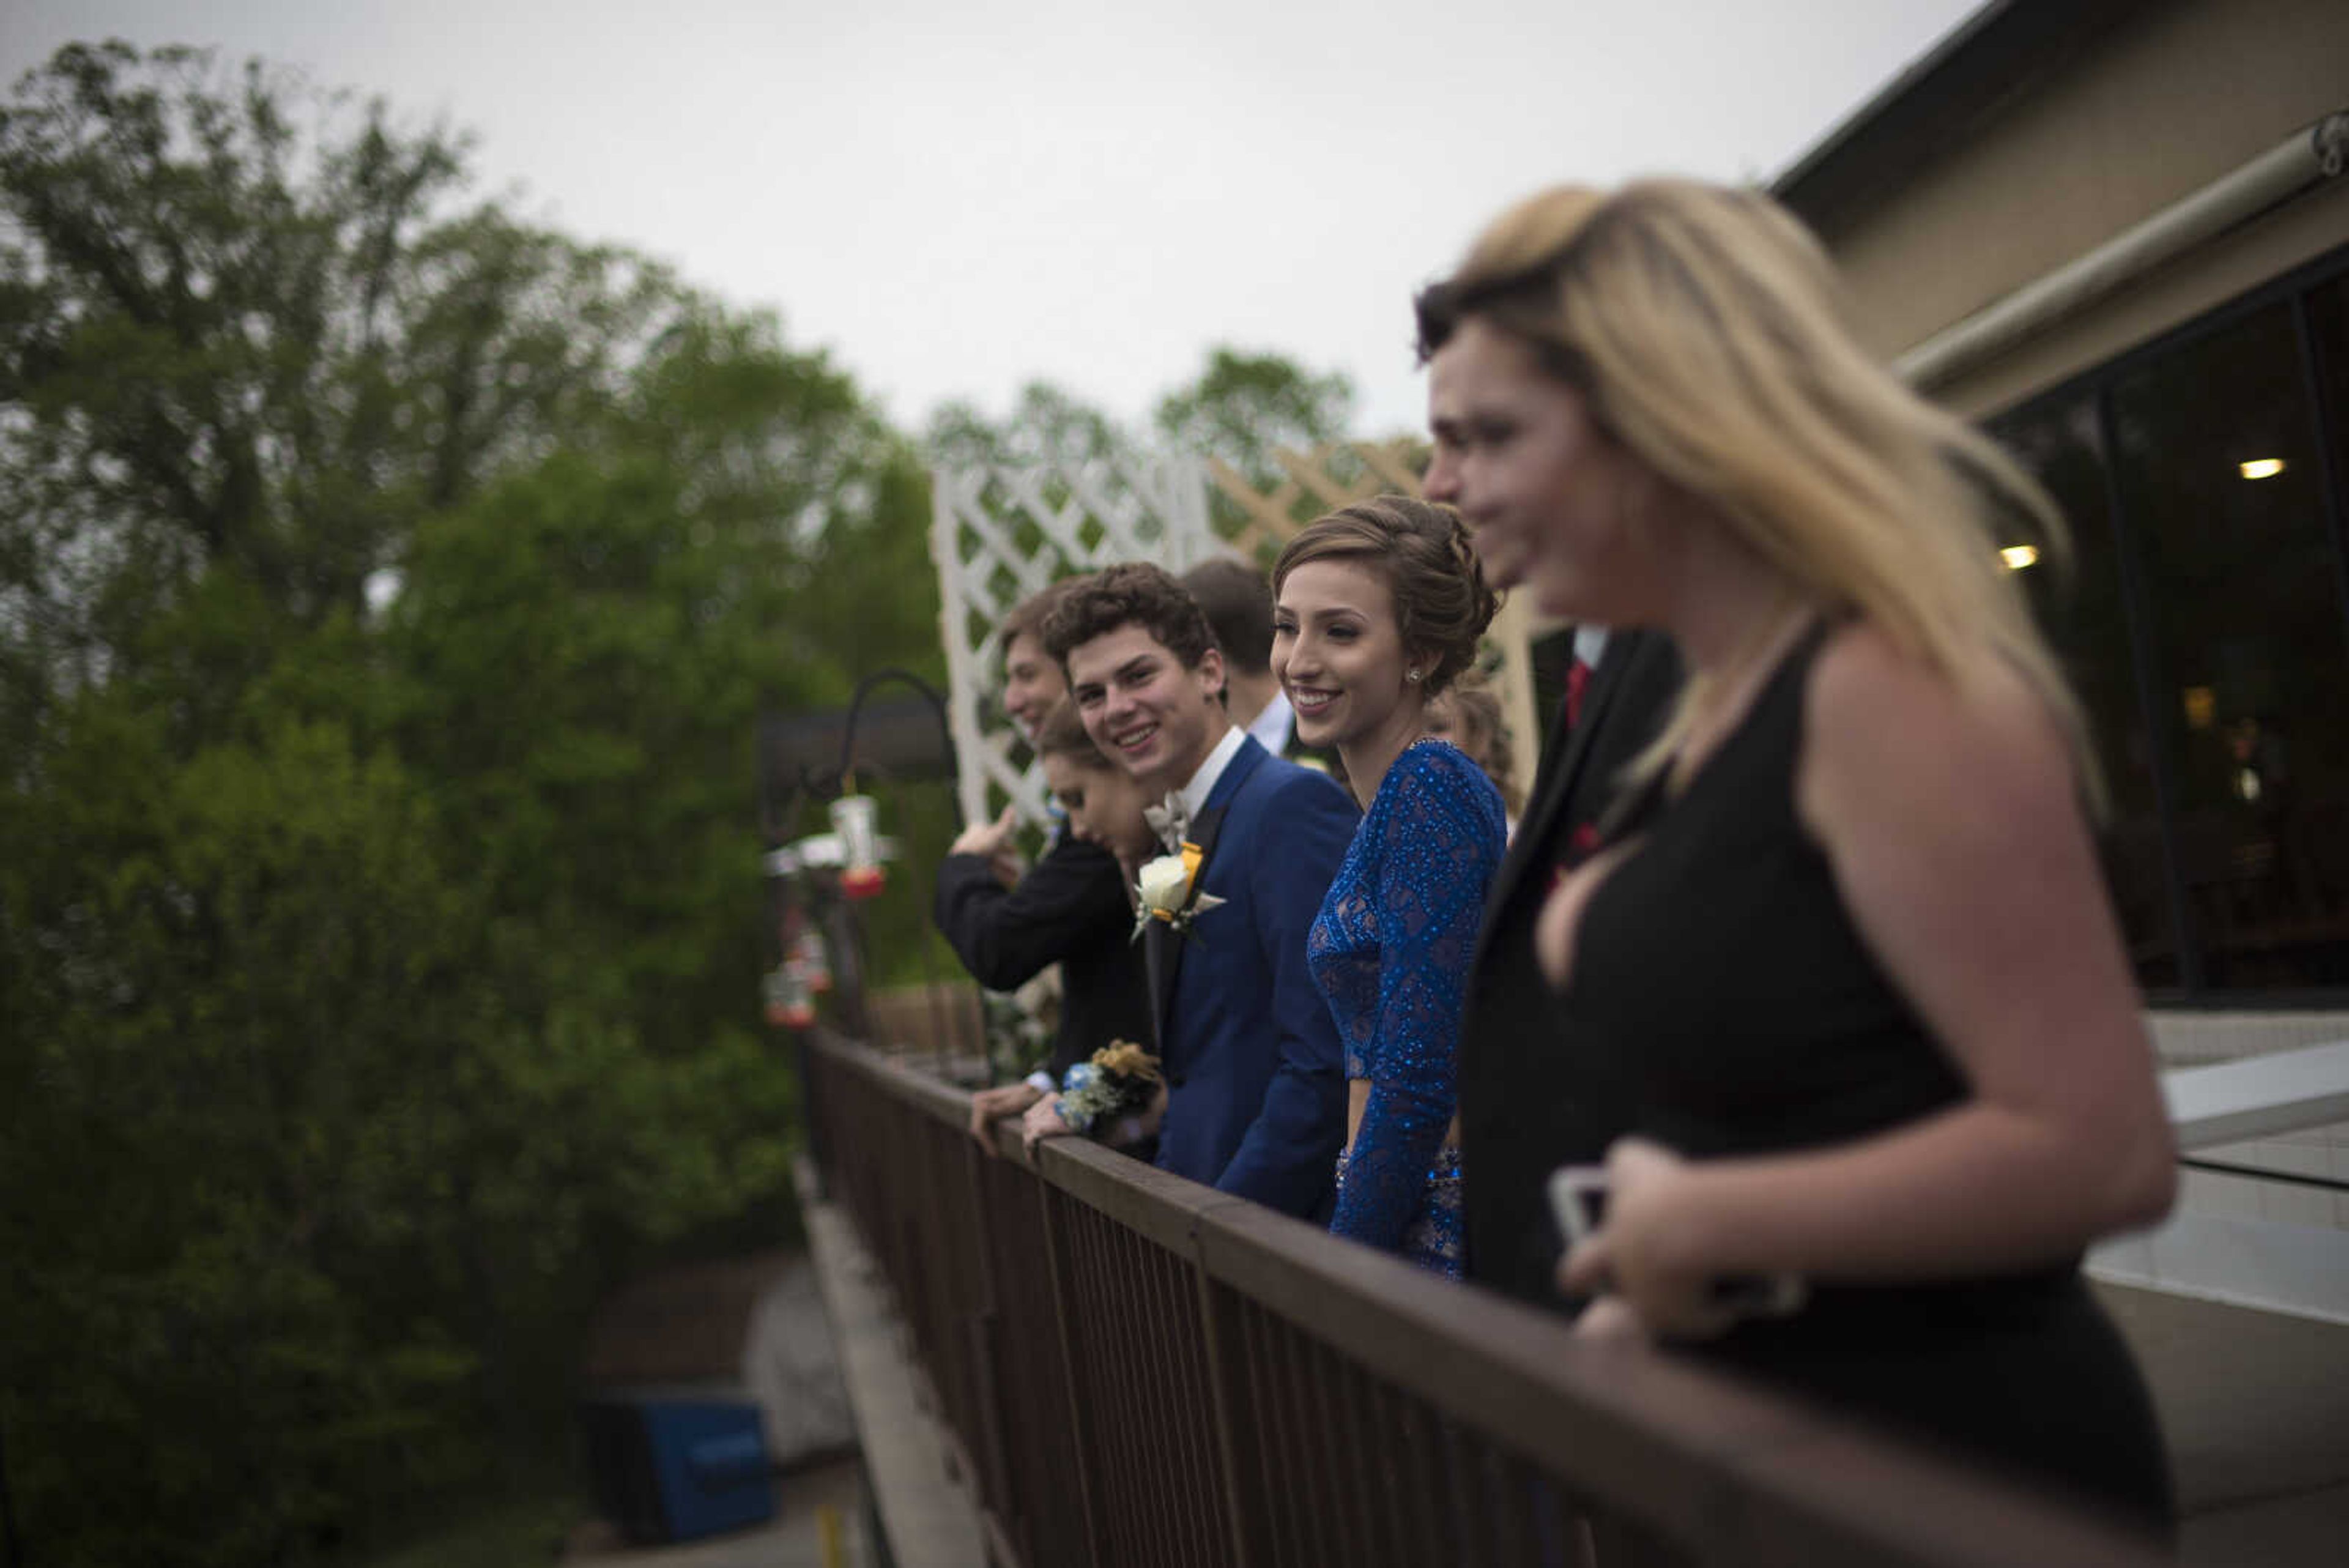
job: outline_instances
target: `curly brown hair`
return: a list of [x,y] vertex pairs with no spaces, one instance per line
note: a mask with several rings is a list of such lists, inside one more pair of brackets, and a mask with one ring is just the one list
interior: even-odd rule
[[1195,669],[1218,644],[1199,605],[1174,576],[1152,563],[1128,563],[1112,566],[1079,583],[1047,615],[1039,632],[1047,653],[1065,669],[1071,649],[1129,624],[1139,625],[1171,653],[1185,669]]
[[1401,642],[1413,656],[1433,659],[1423,676],[1425,693],[1432,698],[1475,662],[1480,639],[1498,608],[1498,599],[1486,583],[1464,527],[1450,506],[1391,493],[1355,503],[1312,522],[1289,541],[1273,567],[1276,595],[1292,569],[1311,560],[1357,558],[1376,562],[1384,571],[1392,592]]

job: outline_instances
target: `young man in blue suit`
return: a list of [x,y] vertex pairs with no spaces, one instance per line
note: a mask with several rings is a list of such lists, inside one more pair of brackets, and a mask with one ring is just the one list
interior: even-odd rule
[[[1154,919],[1144,934],[1168,1097],[1156,1162],[1173,1172],[1306,1219],[1326,1219],[1345,1127],[1343,1057],[1332,1018],[1307,967],[1307,934],[1350,844],[1359,815],[1353,802],[1327,776],[1278,759],[1230,722],[1224,705],[1225,668],[1202,611],[1175,578],[1153,565],[1111,566],[1074,590],[1045,618],[1043,642],[1066,672],[1071,695],[1096,745],[1138,778],[1151,796],[1179,795],[1185,818],[1178,836],[1199,847],[1187,931]],[[1030,1128],[1045,1135],[1062,1129],[1047,1104],[1030,1111]]]

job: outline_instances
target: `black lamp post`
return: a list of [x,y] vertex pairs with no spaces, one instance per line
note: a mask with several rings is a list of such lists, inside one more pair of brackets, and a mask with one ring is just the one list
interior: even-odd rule
[[[828,773],[804,760],[799,762],[785,812],[767,816],[771,845],[808,794],[833,795],[827,812],[833,832],[771,848],[766,866],[781,889],[773,917],[783,949],[781,964],[768,978],[768,1017],[779,1025],[803,1031],[814,1022],[814,996],[827,976],[851,1031],[869,1035],[862,929],[854,907],[884,889],[889,845],[879,830],[878,803],[857,787],[858,731],[873,691],[892,680],[913,687],[936,719],[946,772],[954,777],[957,754],[944,699],[933,686],[904,668],[887,667],[860,679],[842,720],[837,766]],[[946,1046],[934,973],[929,985],[934,1034],[942,1054]],[[923,948],[926,968],[932,955]]]
[[843,722],[838,771],[839,794],[831,804],[830,814],[834,831],[840,836],[843,857],[840,890],[847,898],[860,900],[879,893],[886,878],[880,863],[876,803],[856,790],[854,745],[859,721],[870,691],[885,681],[896,680],[911,686],[927,702],[937,722],[947,772],[952,776],[957,771],[956,748],[943,697],[929,684],[902,667],[887,667],[862,678],[854,692]]

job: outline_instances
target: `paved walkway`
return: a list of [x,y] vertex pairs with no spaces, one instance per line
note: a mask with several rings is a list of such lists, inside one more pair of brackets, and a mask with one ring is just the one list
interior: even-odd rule
[[900,1352],[901,1328],[891,1308],[878,1265],[866,1252],[843,1210],[818,1198],[813,1168],[802,1158],[794,1167],[801,1208],[843,1379],[848,1386],[867,1477],[891,1552],[903,1568],[986,1568],[983,1525],[972,1497],[949,1478],[948,1458],[937,1428],[917,1400],[913,1376]]
[[[630,1547],[603,1524],[587,1527],[574,1537],[563,1561],[575,1568],[876,1568],[883,1560],[867,1538],[858,1464],[853,1458],[777,1480],[778,1511],[773,1521],[747,1530],[668,1546]],[[825,1555],[826,1510],[837,1548],[835,1556]]]
[[[704,1334],[712,1343],[744,1338],[740,1390],[769,1407],[771,1429],[776,1407],[830,1402],[829,1375],[816,1378],[808,1331],[826,1324],[841,1382],[845,1383],[860,1455],[778,1479],[778,1517],[764,1526],[676,1545],[631,1548],[606,1524],[587,1525],[574,1535],[563,1560],[575,1568],[986,1568],[983,1530],[973,1499],[949,1478],[947,1454],[933,1420],[920,1405],[880,1272],[841,1209],[815,1198],[813,1171],[802,1162],[795,1172],[823,1324],[810,1324],[795,1306],[796,1287],[781,1268],[761,1265],[757,1309],[736,1302],[723,1314],[725,1332]],[[638,1305],[637,1315],[654,1320],[673,1360],[679,1332],[712,1315],[688,1289],[685,1305],[664,1298]],[[875,1541],[871,1522],[877,1516],[888,1541]],[[656,1370],[673,1375],[684,1367],[665,1363]],[[824,1554],[828,1529],[834,1555]]]
[[761,1408],[770,1452],[792,1469],[775,1480],[776,1518],[762,1526],[671,1545],[631,1546],[607,1521],[590,1521],[574,1531],[563,1558],[575,1568],[880,1568],[891,1563],[874,1524],[876,1502],[891,1520],[901,1568],[979,1564],[978,1519],[946,1477],[934,1428],[913,1406],[912,1383],[897,1355],[898,1335],[874,1269],[847,1220],[828,1204],[804,1205],[811,1246],[806,1257],[775,1252],[661,1270],[620,1291],[598,1315],[587,1360],[591,1383],[608,1397],[669,1394],[753,1401]]

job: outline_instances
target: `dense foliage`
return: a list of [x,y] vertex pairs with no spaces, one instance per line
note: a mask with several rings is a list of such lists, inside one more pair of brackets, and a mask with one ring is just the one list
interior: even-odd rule
[[937,670],[921,466],[836,369],[627,253],[581,244],[466,199],[462,141],[189,52],[75,46],[22,81],[0,112],[0,967],[7,1027],[0,1051],[0,1438],[19,1535],[42,1563],[303,1562],[393,1533],[417,1510],[562,1453],[583,1314],[616,1274],[715,1226],[782,1218],[790,1079],[758,1022],[762,909],[751,751],[759,710],[832,706],[875,663]]
[[[0,101],[0,1491],[29,1561],[53,1565],[345,1561],[471,1497],[525,1487],[565,1453],[584,1318],[612,1282],[665,1253],[782,1230],[792,1082],[758,1020],[767,921],[753,737],[759,714],[832,709],[883,665],[942,680],[923,456],[885,425],[842,371],[636,254],[577,243],[469,197],[464,140],[191,51],[67,47]],[[1275,357],[1220,351],[1159,410],[1160,439],[1268,472],[1271,445],[1338,434],[1350,394]],[[926,931],[925,872],[956,826],[946,790],[879,780],[908,865],[866,917],[885,980],[945,966]],[[1079,400],[1040,384],[999,424],[955,406],[933,421],[930,457],[1128,454],[1140,440]]]

